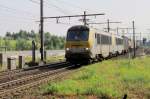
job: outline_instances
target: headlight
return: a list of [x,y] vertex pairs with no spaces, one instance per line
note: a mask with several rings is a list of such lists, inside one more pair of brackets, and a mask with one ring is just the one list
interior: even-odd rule
[[89,50],[89,48],[85,48],[85,50]]
[[71,49],[67,48],[66,47],[66,51],[69,51]]

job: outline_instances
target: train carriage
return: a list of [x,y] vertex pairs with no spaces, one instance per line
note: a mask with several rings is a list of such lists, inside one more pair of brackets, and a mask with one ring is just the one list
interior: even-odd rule
[[104,58],[111,57],[113,55],[122,54],[124,52],[125,48],[124,43],[124,39],[121,37],[112,33],[104,32],[94,28],[90,28],[86,26],[81,25],[77,25],[70,28],[67,33],[65,49],[66,51],[65,56],[67,61],[72,62],[77,62],[95,60],[100,60]]

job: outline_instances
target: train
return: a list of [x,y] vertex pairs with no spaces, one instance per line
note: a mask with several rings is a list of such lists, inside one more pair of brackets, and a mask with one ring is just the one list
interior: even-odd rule
[[66,61],[70,62],[71,63],[86,62],[88,63],[94,61],[100,61],[104,59],[105,59],[122,54],[128,53],[130,49],[133,49],[133,40],[129,39],[129,38],[124,36],[120,36],[115,33],[111,32],[107,32],[101,31],[98,29],[87,26],[81,25],[75,25],[77,26],[72,26],[72,27],[68,29],[66,38],[65,49],[65,55]]

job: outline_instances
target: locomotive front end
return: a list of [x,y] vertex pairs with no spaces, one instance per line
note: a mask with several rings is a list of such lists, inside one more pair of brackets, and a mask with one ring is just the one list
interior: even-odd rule
[[90,58],[90,52],[91,54],[90,50],[89,35],[89,28],[85,26],[76,26],[72,27],[68,30],[67,35],[65,48],[66,52],[65,56],[67,61],[75,63],[73,62],[79,62],[84,61]]

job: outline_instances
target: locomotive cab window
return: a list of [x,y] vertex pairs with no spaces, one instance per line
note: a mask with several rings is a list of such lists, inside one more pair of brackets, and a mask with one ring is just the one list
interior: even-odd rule
[[89,35],[89,31],[87,30],[70,30],[69,32],[68,30],[67,37],[67,41],[88,41]]

